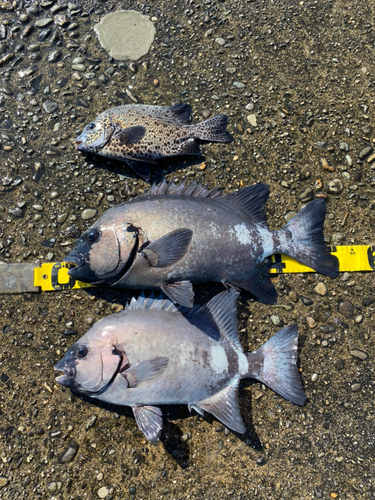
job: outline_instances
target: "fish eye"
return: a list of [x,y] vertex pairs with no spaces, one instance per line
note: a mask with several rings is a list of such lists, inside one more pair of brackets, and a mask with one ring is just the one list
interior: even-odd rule
[[90,130],[93,130],[95,127],[95,123],[91,123],[88,125],[88,129]]
[[77,356],[81,358],[84,358],[88,353],[88,347],[85,345],[81,345],[77,350]]
[[87,233],[86,238],[90,243],[97,241],[100,236],[100,234],[98,230],[96,229],[92,229]]

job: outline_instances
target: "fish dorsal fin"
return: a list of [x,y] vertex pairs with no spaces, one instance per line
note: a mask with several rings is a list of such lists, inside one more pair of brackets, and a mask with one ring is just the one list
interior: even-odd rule
[[236,205],[249,217],[255,222],[268,229],[264,208],[270,194],[269,185],[260,183],[246,187],[236,192],[226,195],[225,194],[225,199]]
[[158,185],[154,182],[149,190],[145,190],[141,197],[151,196],[172,195],[189,196],[207,198],[213,198],[226,200],[232,205],[239,209],[254,222],[259,224],[268,229],[264,208],[269,196],[269,186],[261,183],[246,187],[233,193],[225,194],[217,188],[210,189],[194,181],[186,186],[184,180],[176,185],[173,181],[169,182],[165,179]]
[[168,299],[162,296],[155,298],[152,293],[148,298],[142,292],[138,299],[133,297],[129,303],[125,307],[125,312],[127,311],[143,309],[161,310],[171,312],[176,312],[180,309]]
[[194,307],[185,315],[190,317],[193,316],[200,316],[207,317],[211,323],[214,322],[222,337],[224,337],[239,350],[243,353],[243,349],[238,334],[238,330],[236,310],[236,304],[239,293],[236,290],[232,289],[231,290],[222,292],[217,295],[206,305],[202,307],[198,306]]
[[224,389],[205,400],[189,405],[190,408],[194,408],[200,415],[203,410],[213,415],[225,425],[236,432],[241,433],[245,433],[246,430],[241,416],[237,396],[240,377],[238,374]]
[[145,190],[141,197],[151,196],[170,195],[178,195],[198,197],[211,198],[225,198],[226,196],[220,190],[216,188],[210,189],[208,187],[198,183],[195,181],[185,186],[185,181],[175,184],[173,181],[169,182],[165,179],[158,185],[155,183],[153,183],[149,190]]
[[191,106],[185,103],[175,105],[168,108],[166,109],[171,112],[174,116],[181,124],[188,125],[190,124],[191,110]]

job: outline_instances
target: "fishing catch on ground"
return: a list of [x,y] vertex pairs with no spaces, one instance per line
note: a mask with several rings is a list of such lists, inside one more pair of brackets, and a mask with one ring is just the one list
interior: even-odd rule
[[76,242],[73,249],[63,260],[76,265],[68,273],[74,279],[98,285],[139,289],[161,289],[173,302],[188,307],[193,307],[194,294],[192,283],[220,282],[227,286],[246,289],[264,303],[275,304],[278,295],[267,272],[272,263],[264,259],[275,253],[283,253],[325,275],[333,277],[338,277],[338,260],[329,251],[324,242],[323,231],[326,208],[324,200],[315,198],[281,229],[272,231],[268,228],[264,207],[269,195],[269,185],[258,184],[247,187],[233,193],[225,194],[215,188],[211,190],[194,182],[188,185],[163,182],[158,186],[154,185],[141,196],[107,210]]
[[197,306],[190,310],[178,307],[168,300],[141,297],[137,300],[133,298],[124,311],[107,317],[97,322],[82,338],[71,347],[55,368],[64,373],[55,380],[60,384],[97,399],[113,404],[130,406],[140,429],[151,443],[156,443],[162,432],[162,413],[158,405],[186,404],[200,414],[210,413],[232,430],[243,434],[246,430],[241,416],[237,397],[239,381],[244,378],[255,378],[295,405],[304,405],[305,398],[298,372],[297,363],[298,334],[296,325],[290,325],[282,329],[260,348],[251,353],[244,353],[238,335],[236,312],[237,291],[232,290],[219,293],[204,307]]
[[139,175],[146,180],[150,180],[150,164],[156,164],[156,160],[161,158],[182,155],[200,155],[199,141],[228,143],[233,141],[233,137],[226,129],[228,119],[226,115],[215,116],[201,123],[190,125],[191,106],[184,104],[169,107],[142,105],[127,105],[111,108],[101,114],[92,122],[87,125],[80,136],[75,141],[78,150],[84,153],[92,153],[125,162]]

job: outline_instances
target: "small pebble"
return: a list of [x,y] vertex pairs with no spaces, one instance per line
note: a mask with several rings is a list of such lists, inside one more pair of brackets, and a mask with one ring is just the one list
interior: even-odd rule
[[363,361],[367,359],[368,358],[368,354],[366,352],[356,349],[349,351],[352,356],[357,358]]
[[362,389],[362,385],[359,383],[355,383],[351,385],[351,388],[352,392],[358,392]]
[[97,213],[97,209],[86,209],[82,212],[81,216],[83,220],[87,220],[91,219],[95,217]]
[[366,146],[359,152],[358,157],[359,159],[363,161],[364,160],[373,152],[373,148],[370,146]]
[[299,200],[304,203],[306,203],[314,199],[314,192],[312,188],[308,187],[307,187],[301,191],[300,192],[298,196]]
[[217,38],[215,39],[215,43],[216,43],[221,46],[223,46],[225,44],[225,40],[222,38]]
[[352,318],[352,317],[354,313],[354,308],[353,304],[349,301],[341,301],[339,304],[338,309],[339,313],[340,313],[349,319]]
[[52,23],[53,19],[51,18],[44,18],[36,21],[35,25],[40,28],[43,28],[47,26]]
[[334,179],[328,183],[326,187],[326,192],[330,194],[340,194],[343,190],[343,186],[342,182],[338,179]]
[[252,114],[247,116],[247,119],[251,126],[252,125],[254,127],[258,126],[257,125],[257,118],[255,114]]
[[319,282],[315,288],[314,289],[315,293],[316,293],[321,296],[325,296],[327,294],[327,290],[326,286],[323,282]]
[[272,323],[276,326],[281,326],[283,325],[283,321],[281,317],[277,315],[272,315],[270,319]]
[[102,487],[98,490],[98,494],[99,498],[103,499],[107,497],[109,493],[109,492],[108,488],[104,487]]
[[318,380],[318,375],[319,374],[315,373],[311,376],[311,381],[315,382],[316,381]]
[[86,431],[93,427],[97,419],[97,417],[96,415],[92,415],[87,422],[85,427]]
[[306,324],[312,329],[316,327],[316,322],[313,317],[308,316],[307,318],[306,316]]
[[59,457],[58,461],[63,464],[72,462],[76,456],[79,449],[79,445],[75,441],[71,441],[61,454]]
[[242,82],[240,82],[234,81],[232,85],[236,88],[238,89],[242,89],[245,88],[245,84]]

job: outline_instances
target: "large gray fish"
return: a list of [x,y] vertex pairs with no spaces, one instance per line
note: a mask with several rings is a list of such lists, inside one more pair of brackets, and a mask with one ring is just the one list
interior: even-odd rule
[[233,193],[225,195],[216,189],[210,190],[194,182],[188,186],[164,182],[159,186],[153,185],[147,193],[140,197],[107,210],[76,242],[73,249],[64,261],[77,265],[69,271],[70,276],[81,281],[118,287],[146,289],[160,289],[174,302],[190,308],[193,304],[193,292],[192,283],[219,282],[248,290],[263,302],[273,304],[277,302],[277,293],[268,274],[270,263],[263,260],[275,253],[284,253],[321,273],[334,277],[338,276],[338,260],[329,253],[324,243],[323,228],[326,209],[324,200],[317,199],[308,204],[289,222],[279,230],[270,232],[263,209],[269,194],[269,187],[264,184],[253,185]]
[[233,137],[226,130],[228,120],[226,115],[218,115],[198,124],[190,125],[191,107],[185,103],[167,108],[159,106],[139,105],[125,105],[109,109],[98,116],[94,121],[87,125],[82,133],[75,141],[78,150],[85,153],[91,153],[126,162],[138,174],[146,180],[150,179],[150,171],[149,164],[156,163],[156,159],[179,155],[200,155],[199,141],[220,142],[227,143],[233,141]]
[[244,433],[245,429],[240,412],[237,397],[239,381],[243,378],[254,378],[260,381],[294,404],[303,405],[305,398],[297,368],[297,352],[298,334],[296,325],[290,325],[280,331],[265,344],[252,353],[244,354],[238,335],[236,313],[236,301],[238,293],[233,290],[219,294],[203,307],[198,306],[190,310],[177,307],[167,299],[140,298],[132,300],[124,311],[107,317],[99,321],[71,348],[54,368],[65,373],[56,379],[60,384],[92,397],[110,403],[132,407],[137,424],[149,441],[154,444],[159,438],[162,430],[162,417],[159,405],[186,404],[203,416],[205,411],[212,414],[228,427],[237,432]]

